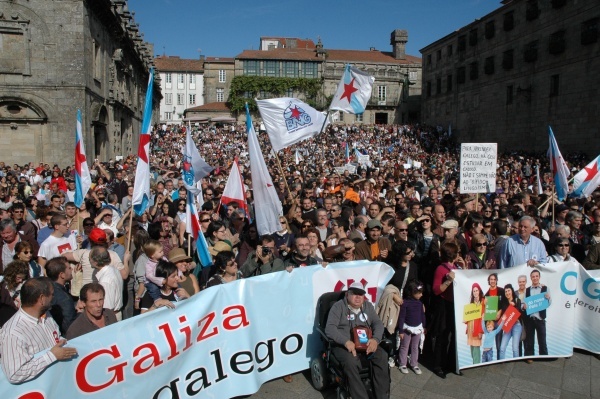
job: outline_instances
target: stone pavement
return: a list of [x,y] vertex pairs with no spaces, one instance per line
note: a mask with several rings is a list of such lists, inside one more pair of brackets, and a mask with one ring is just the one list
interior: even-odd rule
[[[600,399],[600,360],[586,352],[575,352],[571,358],[565,359],[540,360],[530,364],[520,361],[511,362],[464,370],[462,377],[450,373],[446,379],[440,379],[425,367],[421,367],[423,374],[419,376],[411,372],[403,376],[396,367],[392,372],[391,398],[410,398],[435,399],[448,398],[505,399],[542,399],[546,398],[565,399],[594,398]],[[310,382],[310,374],[308,370],[302,373],[295,374],[293,382],[288,384],[279,379],[264,384],[256,394],[248,397],[254,399],[336,399],[335,388],[320,393],[314,389]]]

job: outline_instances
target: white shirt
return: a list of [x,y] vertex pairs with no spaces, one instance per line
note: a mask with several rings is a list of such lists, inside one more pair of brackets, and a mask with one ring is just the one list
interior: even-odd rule
[[45,240],[42,243],[38,252],[38,256],[49,260],[60,255],[65,252],[71,252],[78,248],[77,247],[76,238],[74,234],[72,234],[68,237],[62,237],[58,238],[51,235]]
[[21,309],[10,319],[6,323],[0,331],[0,359],[3,372],[11,383],[19,383],[33,379],[57,359],[49,350],[40,356],[35,355],[56,345],[60,339],[60,332],[57,323],[48,315],[39,319],[34,318]]
[[108,265],[99,270],[96,276],[99,282],[105,290],[104,304],[104,308],[110,309],[116,312],[120,311],[123,305],[123,299],[122,295],[123,289],[123,280],[119,272],[115,267]]

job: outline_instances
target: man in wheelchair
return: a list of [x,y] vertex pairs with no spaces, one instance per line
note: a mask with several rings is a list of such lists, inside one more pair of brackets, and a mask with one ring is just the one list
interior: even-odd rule
[[388,366],[388,355],[379,345],[383,335],[384,327],[373,306],[370,302],[365,300],[365,291],[360,283],[356,282],[351,284],[345,296],[332,306],[326,324],[325,333],[334,343],[332,347],[332,354],[340,363],[344,373],[347,378],[350,395],[353,399],[369,399],[368,392],[360,377],[360,372],[363,368],[363,364],[371,363],[373,379],[372,384],[374,394],[377,399],[385,399],[389,397],[390,381]]

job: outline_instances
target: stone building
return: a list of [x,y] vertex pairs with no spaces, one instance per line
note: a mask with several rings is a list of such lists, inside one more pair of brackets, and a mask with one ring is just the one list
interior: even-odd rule
[[204,63],[202,59],[185,59],[175,56],[160,56],[153,59],[158,73],[159,73],[163,88],[163,97],[160,104],[160,119],[162,123],[178,123],[182,122],[184,112],[187,108],[201,106],[204,104]]
[[425,123],[450,126],[461,142],[497,142],[500,150],[546,151],[548,147],[547,125],[551,125],[562,151],[587,151],[589,156],[595,156],[600,150],[600,103],[598,99],[600,60],[600,5],[599,1],[537,0],[505,0],[498,9],[455,31],[422,49],[423,71],[422,118]]
[[[88,160],[95,158],[104,160],[136,152],[153,50],[151,45],[144,42],[125,0],[12,0],[0,2],[0,161],[22,164],[30,161],[60,164],[64,166],[74,164],[76,110],[80,108],[83,115],[83,132]],[[160,102],[160,87],[157,81],[154,92],[155,110]]]
[[227,102],[230,90],[231,82],[235,74],[235,62],[233,58],[223,57],[206,57],[204,64],[204,80],[205,84],[204,99],[204,103],[206,104],[218,102]]
[[[327,108],[341,78],[345,64],[349,63],[373,75],[376,79],[373,89],[372,99],[363,115],[343,115],[343,122],[363,121],[367,123],[399,123],[419,119],[420,107],[419,101],[421,88],[421,59],[406,54],[405,48],[409,33],[402,30],[394,30],[391,35],[392,51],[368,50],[347,50],[325,49],[320,40],[316,45],[311,39],[272,37],[260,37],[259,50],[245,50],[233,59],[227,59],[227,64],[217,65],[207,59],[205,65],[205,103],[215,102],[214,93],[218,93],[218,88],[215,71],[225,69],[224,65],[235,70],[227,69],[228,76],[256,76],[290,78],[311,78],[322,79],[322,88],[316,105],[321,108]],[[248,91],[247,95],[268,98],[273,95],[265,91],[253,92]],[[289,90],[282,95],[303,99],[304,93]],[[228,81],[222,85],[224,94],[221,98],[227,101],[230,95]],[[239,120],[243,119],[243,112],[232,112]]]

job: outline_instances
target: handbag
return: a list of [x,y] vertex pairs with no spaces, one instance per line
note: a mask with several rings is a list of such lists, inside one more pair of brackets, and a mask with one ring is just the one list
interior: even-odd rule
[[372,331],[370,327],[366,326],[355,326],[352,330],[353,339],[356,351],[367,351],[368,342],[372,337]]

